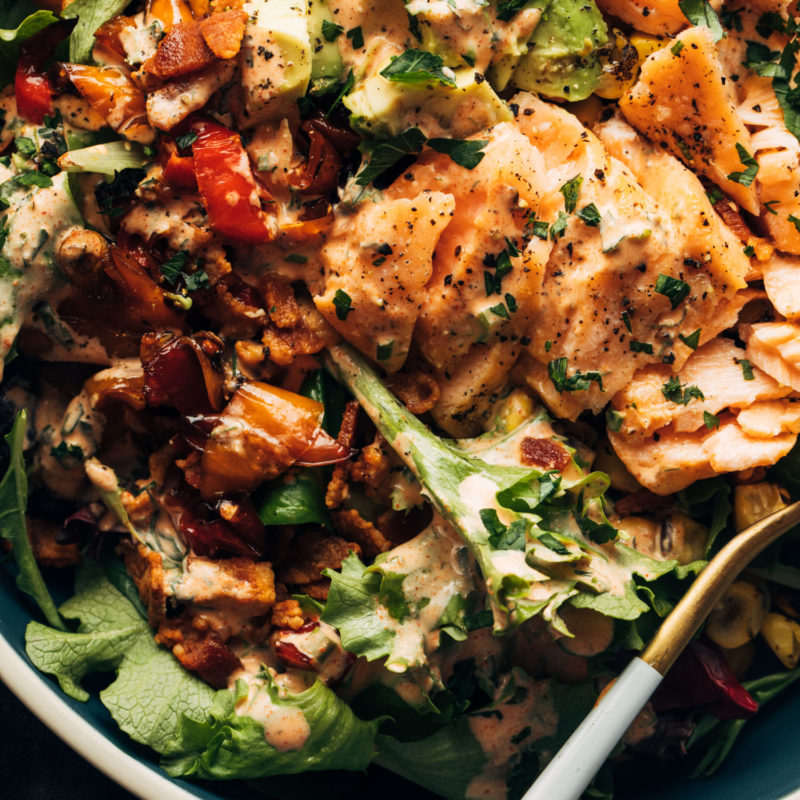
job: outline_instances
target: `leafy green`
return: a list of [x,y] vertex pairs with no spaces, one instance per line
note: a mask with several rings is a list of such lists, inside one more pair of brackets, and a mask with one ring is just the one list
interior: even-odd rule
[[[690,753],[703,753],[689,777],[709,777],[717,771],[732,749],[747,720],[743,719],[722,721],[710,714],[706,714],[696,725],[687,745]],[[758,704],[760,708],[797,681],[800,676],[800,668],[787,671],[783,671],[752,680],[743,682],[743,686]]]
[[662,385],[661,390],[664,397],[671,402],[681,405],[687,405],[693,398],[701,401],[705,399],[703,394],[699,387],[692,385],[685,386],[681,384],[677,375],[672,375],[666,383]]
[[753,182],[759,170],[759,165],[755,158],[737,141],[736,147],[741,163],[747,168],[742,171],[736,171],[729,174],[728,179],[738,183],[748,188]]
[[690,288],[689,284],[682,280],[671,277],[663,274],[659,274],[655,286],[655,291],[667,297],[670,301],[672,309],[676,309],[690,292]]
[[699,26],[704,26],[710,29],[715,42],[720,40],[725,36],[725,32],[715,11],[707,0],[679,0],[678,4],[686,19],[694,25]]
[[462,719],[417,742],[400,742],[390,737],[381,735],[377,736],[378,754],[375,762],[405,777],[445,798],[453,800],[463,800],[470,781],[480,773],[486,761],[486,757],[470,729],[467,719]]
[[176,738],[161,765],[172,777],[194,777],[212,779],[254,779],[273,775],[332,769],[349,770],[364,770],[373,758],[375,735],[379,721],[365,722],[356,717],[344,701],[319,680],[300,694],[289,694],[279,689],[264,670],[262,681],[254,685],[255,699],[295,714],[308,725],[308,736],[299,749],[279,749],[270,744],[261,723],[247,716],[240,716],[235,710],[237,703],[247,702],[248,688],[244,681],[237,682],[236,691],[224,690],[215,693],[204,719],[197,719],[187,714],[183,718]]
[[594,203],[590,203],[582,208],[577,212],[577,216],[589,227],[598,227],[602,220],[602,218],[599,211]]
[[[474,442],[469,452],[434,435],[387,390],[365,360],[347,345],[338,345],[329,349],[325,364],[342,379],[421,484],[422,491],[468,545],[487,586],[496,632],[506,631],[539,614],[565,634],[569,634],[556,612],[566,600],[624,619],[634,619],[650,607],[638,595],[641,589],[647,599],[657,594],[638,585],[635,576],[643,583],[678,571],[677,562],[652,560],[616,540],[617,532],[605,517],[603,495],[610,481],[603,473],[591,473],[577,480],[565,481],[557,474],[491,462],[492,452],[515,452],[513,437],[524,437],[529,429],[525,424],[477,450]],[[376,659],[392,647],[391,634],[376,618],[377,604],[375,586],[364,590],[365,571],[359,562],[352,562],[342,579],[332,575],[336,617],[326,620],[337,626],[347,614],[359,640],[353,643]],[[338,594],[337,580],[342,587],[347,581],[349,594]],[[611,564],[617,576],[613,582],[608,577]],[[382,640],[375,647],[371,639],[373,633]],[[554,539],[567,555],[552,548]],[[538,537],[551,534],[544,542]]]
[[561,357],[548,363],[548,375],[554,386],[558,392],[584,391],[589,389],[591,383],[596,382],[602,391],[602,375],[596,371],[583,372],[577,370],[568,376],[567,371],[568,361],[566,357]]
[[699,344],[699,341],[702,329],[698,329],[693,332],[687,336],[682,335],[684,334],[679,334],[679,339],[688,347],[693,350],[696,350]]
[[697,481],[689,487],[678,494],[678,502],[681,509],[691,518],[695,520],[703,520],[709,527],[709,535],[706,550],[706,554],[710,552],[718,535],[726,529],[728,519],[732,511],[731,496],[731,486],[720,476],[701,481]]
[[311,470],[292,471],[262,487],[253,498],[259,518],[266,525],[295,525],[316,523],[332,531],[330,515],[325,504],[325,492],[318,479],[313,475]]
[[576,207],[583,179],[582,175],[577,175],[561,186],[560,191],[564,197],[565,205],[565,209],[567,213],[572,213]]
[[73,0],[62,12],[62,17],[66,19],[77,18],[78,21],[70,37],[69,60],[73,62],[86,63],[91,62],[91,55],[95,40],[94,34],[104,23],[122,13],[128,4],[128,0]]
[[345,321],[348,315],[353,308],[351,297],[343,290],[337,289],[334,295],[333,304],[336,310],[336,315],[339,320]]
[[10,433],[5,438],[10,452],[9,465],[0,485],[0,536],[10,542],[18,569],[17,586],[35,600],[50,625],[64,631],[64,625],[44,582],[35,559],[27,533],[27,525],[25,515],[28,497],[28,482],[23,453],[27,422],[27,413],[22,409],[17,415]]
[[344,32],[344,27],[327,19],[322,20],[321,32],[327,42],[333,42],[340,35]]
[[344,387],[329,374],[328,370],[318,369],[308,375],[301,386],[300,393],[305,396],[322,404],[324,408],[322,426],[326,432],[335,438],[339,432],[347,400],[347,396]]
[[84,561],[79,568],[76,579],[76,594],[60,607],[63,617],[80,621],[77,633],[60,632],[33,622],[29,623],[26,635],[27,653],[38,669],[55,675],[65,692],[79,700],[85,700],[89,696],[78,684],[85,674],[117,668],[117,677],[99,696],[121,729],[136,741],[148,745],[161,754],[172,748],[184,713],[201,720],[210,704],[213,691],[207,684],[185,671],[171,653],[155,644],[148,625],[131,602],[111,584],[100,566],[90,561]]
[[125,169],[135,169],[143,167],[149,160],[140,146],[134,143],[121,140],[68,151],[59,160],[59,166],[68,172],[86,172],[103,174],[113,178],[116,172]]
[[[13,80],[16,69],[20,43],[57,21],[57,17],[50,11],[44,10],[38,10],[20,20],[17,14],[5,15],[5,9],[1,9],[0,24],[13,24],[18,23],[14,29],[0,29],[0,87]],[[30,10],[30,3],[15,4],[23,9],[23,15]]]
[[389,64],[379,74],[392,82],[415,83],[433,82],[452,86],[456,86],[454,77],[444,72],[444,62],[440,56],[423,50],[409,49],[399,56],[393,57]]
[[452,161],[458,165],[470,170],[476,167],[484,157],[483,148],[488,144],[488,140],[465,140],[441,138],[432,138],[427,141],[428,146],[440,153],[448,155]]
[[420,153],[427,139],[419,128],[412,127],[383,142],[371,146],[368,151],[370,156],[369,163],[361,169],[356,177],[356,183],[361,186],[366,186],[389,169],[406,156]]

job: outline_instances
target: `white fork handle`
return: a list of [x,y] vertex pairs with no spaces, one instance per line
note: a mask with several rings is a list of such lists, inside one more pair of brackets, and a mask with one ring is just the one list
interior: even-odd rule
[[522,800],[578,800],[595,775],[662,680],[662,674],[638,657],[634,658],[562,747],[524,796]]

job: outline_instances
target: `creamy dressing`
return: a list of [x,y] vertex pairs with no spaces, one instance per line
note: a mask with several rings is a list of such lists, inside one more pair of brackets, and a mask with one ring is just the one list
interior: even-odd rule
[[495,710],[482,714],[477,714],[469,716],[469,727],[487,757],[487,761],[480,774],[471,780],[465,796],[471,800],[505,800],[507,793],[506,781],[511,764],[519,755],[520,749],[538,740],[555,735],[558,724],[558,715],[550,690],[549,680],[536,681],[528,677],[520,670],[513,670],[510,675],[505,676],[498,689],[498,695],[502,696],[512,681],[515,685],[514,697],[524,692],[524,697],[517,703],[508,702],[499,704]]

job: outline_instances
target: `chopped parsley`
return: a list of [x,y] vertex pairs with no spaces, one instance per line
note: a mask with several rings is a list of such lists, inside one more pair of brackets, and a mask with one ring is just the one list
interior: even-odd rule
[[[755,254],[755,248],[751,245],[746,245],[743,249],[743,254],[749,258],[752,258]],[[800,231],[800,228],[797,229]],[[800,222],[800,220],[797,221]]]
[[323,20],[321,29],[322,35],[327,42],[332,42],[345,31],[344,30],[343,26],[337,24],[327,19]]
[[578,370],[568,377],[567,370],[568,362],[566,356],[548,362],[548,375],[554,386],[559,393],[564,392],[581,391],[588,390],[592,382],[596,382],[602,392],[602,376],[598,371],[592,371],[584,373]]
[[175,143],[180,150],[184,150],[189,149],[198,138],[198,132],[191,131],[175,138]]
[[441,138],[428,139],[428,146],[440,153],[448,155],[453,162],[460,166],[470,170],[474,168],[481,162],[485,155],[483,149],[488,144],[488,140],[465,140]]
[[188,274],[184,273],[184,284],[188,292],[191,292],[206,288],[210,285],[207,273],[203,270],[196,270],[198,271]]
[[171,286],[177,283],[181,276],[183,270],[186,265],[189,253],[184,250],[180,250],[175,253],[166,261],[161,266],[161,273],[166,283]]
[[716,428],[718,429],[720,425],[720,421],[718,417],[707,411],[703,411],[703,417],[704,423],[708,430]]
[[14,141],[17,152],[26,157],[31,157],[35,155],[37,151],[34,141],[28,137],[22,136],[16,138]]
[[69,467],[74,466],[74,461],[83,461],[85,457],[85,453],[79,445],[73,444],[68,444],[63,441],[56,446],[50,448],[50,455],[56,458],[62,466]]
[[444,62],[440,56],[421,50],[411,49],[398,56],[393,58],[388,66],[381,70],[380,75],[391,81],[405,83],[423,83],[431,81],[446,85],[455,86],[455,78],[444,72]]
[[302,264],[308,262],[308,256],[300,253],[296,253],[292,252],[285,255],[283,260],[290,263],[295,263]]
[[347,30],[346,37],[352,41],[352,45],[356,50],[364,47],[364,38],[362,29],[360,26]]
[[577,212],[577,216],[588,226],[593,227],[598,227],[601,221],[601,216],[597,208],[594,203],[591,203],[585,206]]
[[565,203],[565,208],[568,214],[574,212],[576,207],[583,179],[581,175],[577,175],[565,183],[559,190],[564,197]]
[[788,216],[788,221],[792,223],[800,234],[800,218],[794,215],[790,214]]
[[563,238],[567,226],[568,218],[565,213],[559,210],[557,219],[550,227],[550,238],[554,241],[558,238]]
[[741,163],[747,168],[743,171],[737,171],[730,173],[727,177],[731,180],[738,183],[743,186],[747,187],[751,186],[760,167],[754,157],[750,155],[747,151],[741,144],[737,142],[736,147]]
[[531,234],[542,240],[547,240],[550,225],[546,221],[531,219],[528,224]]
[[426,140],[425,136],[419,128],[414,127],[406,130],[384,142],[372,146],[370,150],[370,162],[360,170],[356,178],[356,183],[361,186],[366,186],[389,169],[406,156],[420,153]]
[[671,47],[670,49],[673,55],[677,56],[683,50],[684,46],[683,42],[677,40]]
[[501,303],[496,305],[489,308],[489,310],[499,317],[506,319],[510,319],[509,311],[503,303]]
[[546,532],[537,537],[539,541],[547,548],[560,555],[569,555],[569,551],[553,534]]
[[679,339],[688,347],[693,350],[696,350],[699,344],[699,341],[702,329],[698,329],[693,332],[687,336],[682,335],[684,334],[679,334]]
[[619,432],[624,418],[622,414],[617,411],[609,408],[606,412],[606,422],[608,429],[614,432]]
[[336,310],[336,315],[339,320],[344,321],[346,320],[348,315],[353,308],[351,299],[349,295],[341,289],[337,289],[334,295],[333,304]]
[[630,350],[633,352],[640,352],[652,355],[654,351],[653,345],[649,343],[642,342],[635,340],[630,340]]
[[489,544],[495,549],[524,551],[526,538],[526,521],[520,518],[514,520],[508,527],[500,521],[496,510],[492,508],[485,508],[479,510],[479,515],[488,534]]
[[386,343],[378,344],[376,350],[376,356],[377,360],[382,361],[388,360],[391,356],[393,348],[393,340]]
[[677,375],[672,375],[667,383],[663,384],[661,389],[662,393],[667,400],[677,404],[686,406],[694,398],[701,400],[705,399],[701,390],[696,385],[682,386]]
[[516,14],[528,5],[529,0],[500,0],[497,4],[497,18],[502,21],[507,22],[511,20]]
[[725,32],[717,15],[713,8],[707,0],[679,0],[678,6],[688,21],[697,26],[704,26],[709,28],[715,42],[720,40],[725,36]]
[[735,359],[737,363],[741,366],[743,374],[744,380],[751,381],[755,379],[755,377],[751,363],[748,359]]
[[690,291],[690,285],[682,280],[671,277],[663,274],[659,274],[655,286],[655,291],[667,297],[670,301],[673,310],[686,298]]

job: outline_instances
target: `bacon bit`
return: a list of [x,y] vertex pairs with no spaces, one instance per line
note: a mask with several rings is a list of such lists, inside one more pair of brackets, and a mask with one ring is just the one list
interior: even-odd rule
[[660,496],[653,493],[648,490],[643,488],[626,496],[615,502],[614,506],[615,514],[620,517],[627,516],[645,511],[656,510],[669,507],[672,503],[672,495]]
[[223,59],[230,59],[237,55],[241,46],[247,15],[242,9],[215,13],[197,23],[200,32],[207,45],[216,57]]
[[391,549],[392,543],[370,522],[362,517],[357,509],[351,508],[332,511],[332,518],[336,529],[358,543],[367,557],[372,558]]
[[287,666],[299,669],[312,669],[312,659],[306,654],[300,651],[297,646],[290,642],[283,642],[279,641],[274,644],[274,649],[277,657]]
[[772,257],[773,247],[764,239],[754,235],[740,213],[737,206],[726,198],[720,198],[713,206],[715,210],[735,235],[745,244],[753,247],[758,261],[767,261]]
[[569,463],[570,457],[565,447],[553,439],[545,438],[524,437],[520,447],[522,463],[528,466],[540,467],[546,470],[552,470],[563,471]]
[[163,79],[175,78],[210,66],[217,58],[206,42],[197,23],[179,23],[162,39],[155,54],[148,59],[141,67],[144,72]]
[[196,672],[208,683],[221,690],[227,686],[228,676],[235,670],[241,668],[242,664],[237,655],[218,638],[216,634],[206,631],[202,633],[191,628],[183,631],[183,625],[176,627],[163,624],[155,637],[156,642],[171,647],[174,655],[186,669]]
[[[330,509],[339,508],[349,496],[348,479],[351,466],[350,461],[343,460],[334,467],[326,492],[325,504]],[[350,401],[346,404],[339,433],[336,442],[351,452],[355,436],[359,407],[357,401]]]
[[152,627],[156,627],[164,621],[166,613],[166,601],[164,587],[165,580],[162,559],[161,555],[140,544],[134,544],[128,541],[122,540],[121,545],[125,566],[138,590],[140,598],[148,610],[148,622]]
[[411,413],[418,415],[428,412],[435,406],[439,399],[441,393],[439,385],[435,378],[427,373],[419,371],[396,373],[386,377],[385,384],[406,406]]
[[276,602],[272,609],[271,616],[271,625],[277,628],[287,628],[294,631],[299,631],[305,626],[306,622],[302,608],[296,599],[291,598],[289,599]]

